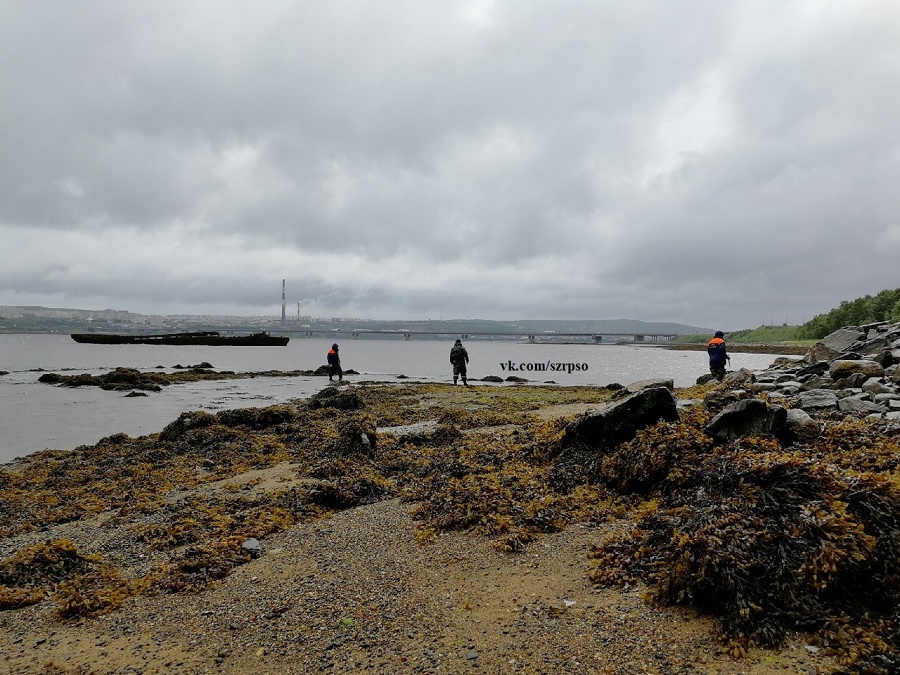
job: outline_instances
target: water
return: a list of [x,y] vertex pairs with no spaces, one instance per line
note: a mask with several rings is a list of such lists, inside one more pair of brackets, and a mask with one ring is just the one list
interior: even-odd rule
[[[0,335],[0,369],[10,373],[0,377],[0,463],[47,448],[70,449],[121,432],[133,437],[155,433],[185,411],[265,406],[313,394],[328,383],[323,377],[261,378],[177,384],[145,397],[125,398],[125,392],[107,392],[94,387],[80,388],[56,387],[36,382],[43,371],[67,374],[83,373],[101,374],[119,366],[173,373],[175,365],[189,366],[208,361],[215,369],[241,372],[273,370],[312,370],[323,364],[332,339],[294,339],[285,347],[220,347],[144,345],[94,345],[74,343],[67,335]],[[552,380],[561,385],[605,385],[661,377],[673,379],[677,387],[689,386],[708,369],[705,352],[668,350],[649,346],[623,346],[580,344],[535,344],[470,340],[465,343],[470,356],[469,377],[473,380],[489,375],[504,377],[514,374],[536,382]],[[398,340],[341,340],[342,367],[362,373],[345,380],[398,382],[401,373],[412,380],[450,382],[452,373],[448,355],[453,340]],[[581,363],[582,370],[570,372],[510,372],[500,367],[509,363]],[[732,368],[765,369],[776,357],[770,354],[733,354]]]

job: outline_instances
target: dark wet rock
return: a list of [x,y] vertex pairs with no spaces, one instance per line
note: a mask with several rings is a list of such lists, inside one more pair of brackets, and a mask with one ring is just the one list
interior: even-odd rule
[[797,375],[800,377],[815,375],[823,375],[829,371],[829,363],[826,361],[822,361],[801,368],[797,371]]
[[398,379],[409,379],[407,375],[403,374],[400,374],[395,377]]
[[528,379],[516,376],[508,376],[505,380],[505,381],[515,383],[526,383],[529,381]]
[[480,379],[481,381],[488,382],[497,383],[501,383],[504,381],[501,377],[494,375],[490,375]]
[[147,397],[148,395],[146,392],[132,391],[125,395],[126,398],[135,397]]
[[563,447],[578,443],[601,449],[608,449],[633,438],[639,430],[660,421],[674,422],[678,420],[677,405],[672,391],[665,387],[655,387],[642,390],[621,400],[607,405],[597,410],[586,413],[567,425],[563,441]]
[[837,380],[834,384],[834,388],[840,390],[853,389],[857,389],[862,387],[864,383],[868,380],[870,376],[863,373],[853,373],[848,376]]
[[721,389],[708,392],[704,401],[704,406],[712,412],[716,412],[720,411],[727,406],[735,402],[740,400],[745,396],[745,392],[739,390]]
[[716,379],[715,375],[711,373],[705,373],[697,378],[695,382],[696,385],[703,385],[708,383]]
[[733,403],[729,405],[712,419],[705,429],[706,433],[719,441],[723,442],[737,438],[772,435],[777,436],[784,436],[787,418],[787,410],[780,406],[770,406],[760,399],[745,399]]

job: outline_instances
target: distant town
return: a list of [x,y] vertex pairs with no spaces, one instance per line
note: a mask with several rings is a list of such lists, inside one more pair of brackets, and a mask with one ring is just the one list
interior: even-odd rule
[[146,315],[123,310],[93,310],[31,306],[0,306],[0,333],[61,333],[90,332],[113,333],[160,333],[208,331],[236,334],[264,331],[295,337],[319,337],[327,333],[344,338],[395,339],[399,336],[440,339],[448,335],[469,336],[473,339],[518,339],[526,336],[533,340],[587,342],[615,341],[631,334],[638,341],[668,341],[680,335],[706,333],[710,329],[675,323],[647,322],[625,319],[597,320],[539,320],[499,321],[479,319],[382,320],[351,317],[314,317],[306,315],[264,316],[166,315]]

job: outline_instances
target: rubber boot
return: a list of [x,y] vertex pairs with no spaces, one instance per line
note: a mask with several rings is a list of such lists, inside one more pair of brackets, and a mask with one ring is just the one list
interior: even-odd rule
[[453,383],[456,387],[457,383],[458,379],[459,378],[455,377],[453,379]]

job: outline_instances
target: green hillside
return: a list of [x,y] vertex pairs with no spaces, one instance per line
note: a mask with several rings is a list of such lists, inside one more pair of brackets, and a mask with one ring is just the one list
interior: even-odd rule
[[844,301],[836,308],[824,314],[818,315],[800,327],[800,337],[807,339],[819,339],[844,326],[853,325],[861,325],[883,321],[900,321],[900,288],[883,290],[874,296],[868,295],[849,301]]

